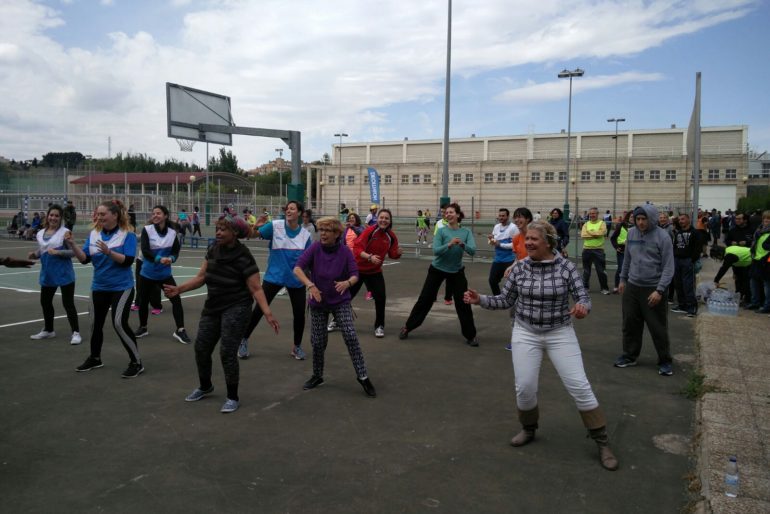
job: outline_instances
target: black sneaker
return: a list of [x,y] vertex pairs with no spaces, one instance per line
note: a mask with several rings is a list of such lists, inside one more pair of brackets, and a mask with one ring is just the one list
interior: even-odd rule
[[671,309],[671,312],[675,313],[686,314],[688,313],[688,311],[680,306],[677,305]]
[[406,327],[402,327],[399,333],[398,338],[401,340],[407,339],[408,337],[408,332],[409,332]]
[[466,344],[472,347],[477,347],[479,346],[478,339],[474,337],[473,339],[466,340]]
[[308,390],[313,389],[323,384],[324,382],[323,378],[314,375],[304,383],[303,388],[304,390]]
[[358,377],[357,380],[361,385],[366,395],[371,398],[375,398],[377,396],[376,391],[374,387],[369,378],[362,378]]
[[187,334],[185,329],[182,329],[178,330],[173,333],[173,337],[183,344],[189,344],[192,342],[188,335]]
[[122,374],[122,378],[135,378],[145,370],[141,362],[135,362],[137,363],[131,362]]
[[86,372],[94,369],[103,367],[102,361],[98,358],[94,358],[89,356],[84,363],[76,368],[76,372]]
[[135,334],[135,338],[137,339],[145,337],[149,335],[149,333],[146,327],[140,327],[133,333]]

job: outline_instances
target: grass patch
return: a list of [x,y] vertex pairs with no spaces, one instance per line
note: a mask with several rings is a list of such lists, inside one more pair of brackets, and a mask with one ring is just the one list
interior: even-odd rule
[[717,391],[718,389],[715,385],[706,383],[706,376],[703,374],[696,371],[690,374],[688,381],[685,387],[683,388],[682,393],[685,397],[691,400],[696,400],[701,398],[706,393]]

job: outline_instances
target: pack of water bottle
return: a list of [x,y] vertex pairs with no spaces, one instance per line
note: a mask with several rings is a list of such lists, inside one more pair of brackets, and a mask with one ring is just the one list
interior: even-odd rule
[[707,301],[708,311],[713,314],[731,316],[737,316],[739,309],[739,300],[740,296],[724,289],[714,289],[710,294]]

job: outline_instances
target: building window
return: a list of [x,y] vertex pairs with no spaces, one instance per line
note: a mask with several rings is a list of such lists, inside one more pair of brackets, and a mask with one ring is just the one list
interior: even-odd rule
[[531,174],[531,182],[540,182],[540,172],[537,171],[533,171]]
[[595,181],[598,182],[604,182],[605,180],[605,171],[596,171],[595,174]]
[[649,175],[649,180],[652,181],[660,181],[660,170],[650,170]]
[[567,178],[567,172],[565,171],[560,171],[558,175],[558,181],[561,182],[566,182]]
[[737,173],[736,169],[726,169],[725,174],[725,179],[731,180],[735,180],[737,177]]
[[645,174],[644,170],[635,170],[634,173],[634,181],[644,181]]
[[514,183],[518,183],[519,181],[519,172],[511,172],[510,175],[510,182]]
[[468,183],[472,183],[473,181],[473,174],[471,173],[466,173],[465,176],[465,182]]
[[611,173],[611,181],[619,182],[620,180],[620,171],[618,170],[612,170]]
[[351,176],[353,175],[349,176],[348,177],[347,184],[350,185],[354,185],[355,183],[355,176]]
[[370,175],[366,174],[364,176],[364,184],[367,185],[369,184],[369,176]]
[[497,177],[497,182],[505,182],[506,180],[506,173],[504,172],[498,172]]
[[581,171],[581,173],[580,178],[581,182],[589,182],[591,179],[591,172],[589,171]]
[[401,184],[409,184],[409,175],[402,175],[401,178]]
[[462,179],[462,178],[460,173],[453,173],[453,183],[460,183]]
[[329,185],[335,185],[336,181],[336,176],[332,175],[328,176],[328,181]]
[[[704,179],[703,178],[702,170],[698,170],[698,179],[700,180]],[[691,179],[694,180],[695,178],[694,172],[692,172],[691,175]]]
[[432,176],[429,174],[424,174],[423,177],[423,182],[426,184],[428,184],[432,183]]
[[555,174],[554,172],[550,171],[549,172],[545,172],[545,182],[554,182]]
[[677,171],[675,170],[666,170],[665,180],[668,181],[676,181],[677,177]]
[[392,176],[390,175],[384,175],[383,183],[386,184],[391,184],[392,182]]
[[709,169],[708,174],[708,179],[711,180],[719,180],[720,178],[720,170],[718,169]]
[[485,173],[484,176],[484,181],[485,183],[489,183],[493,182],[493,173]]
[[413,175],[412,176],[412,184],[419,184],[420,182],[420,176],[419,174],[415,174]]

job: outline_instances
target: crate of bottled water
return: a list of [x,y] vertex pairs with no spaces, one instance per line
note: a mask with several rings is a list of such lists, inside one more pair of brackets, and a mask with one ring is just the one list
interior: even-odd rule
[[707,301],[708,311],[713,314],[720,315],[737,316],[739,309],[739,295],[735,294],[723,289],[717,289],[712,291]]

